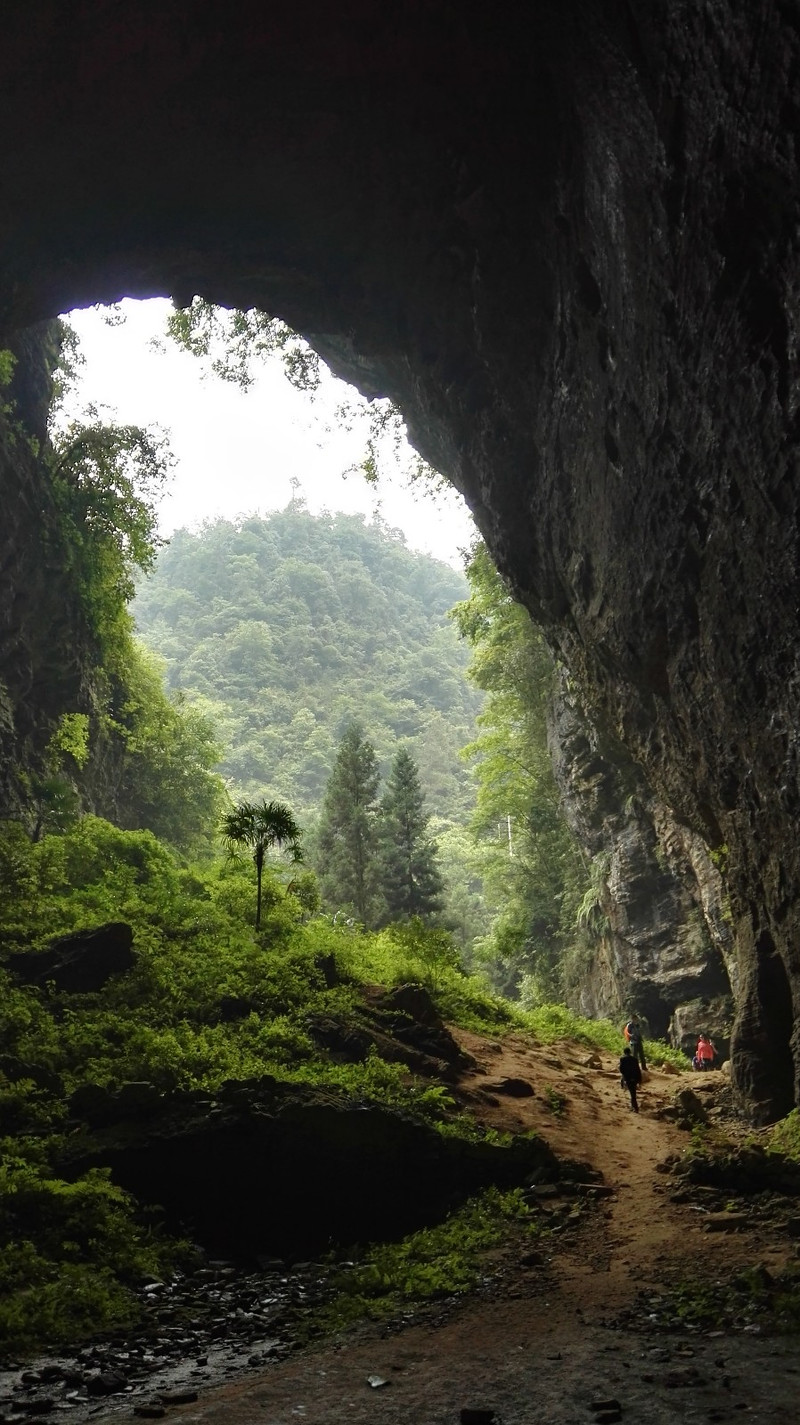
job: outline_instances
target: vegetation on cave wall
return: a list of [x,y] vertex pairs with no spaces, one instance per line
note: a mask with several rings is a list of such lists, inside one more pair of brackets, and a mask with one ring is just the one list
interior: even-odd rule
[[157,550],[156,507],[169,472],[170,455],[162,436],[100,419],[94,410],[64,426],[58,408],[77,361],[74,338],[67,324],[54,321],[20,336],[16,359],[1,362],[0,378],[6,381],[0,414],[0,472],[8,497],[8,519],[2,553],[3,598],[14,611],[14,623],[0,640],[0,781],[8,808],[13,808],[33,836],[70,825],[86,808],[107,816],[126,827],[147,827],[183,849],[209,846],[225,797],[223,783],[213,770],[219,755],[209,718],[165,692],[159,664],[135,642],[129,606],[135,572],[149,568]]
[[471,825],[484,892],[493,916],[490,933],[474,949],[474,961],[485,966],[497,988],[530,1002],[561,997],[561,960],[582,933],[576,919],[587,880],[586,866],[562,814],[548,747],[548,710],[554,687],[552,657],[526,610],[513,600],[483,546],[475,547],[467,571],[472,595],[452,611],[458,628],[473,650],[469,676],[488,696],[478,720],[479,732],[463,754],[475,762],[478,784],[477,803]]

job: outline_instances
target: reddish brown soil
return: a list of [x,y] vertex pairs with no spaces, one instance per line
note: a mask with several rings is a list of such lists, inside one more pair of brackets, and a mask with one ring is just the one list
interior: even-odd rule
[[[601,1054],[602,1069],[587,1067],[588,1049],[572,1044],[543,1047],[516,1036],[498,1045],[457,1030],[457,1036],[480,1065],[459,1083],[480,1121],[500,1129],[539,1131],[559,1155],[582,1159],[600,1169],[614,1194],[571,1224],[544,1237],[540,1264],[499,1263],[498,1282],[442,1316],[395,1332],[371,1326],[309,1350],[238,1383],[211,1391],[173,1415],[205,1425],[323,1425],[347,1421],[359,1425],[457,1425],[464,1406],[492,1409],[503,1425],[579,1425],[599,1418],[592,1406],[606,1398],[620,1401],[623,1420],[660,1425],[689,1419],[772,1421],[779,1410],[787,1421],[800,1416],[800,1385],[793,1338],[739,1333],[669,1331],[649,1320],[637,1294],[689,1278],[723,1279],[739,1267],[762,1262],[773,1272],[795,1253],[791,1243],[755,1225],[740,1233],[709,1234],[696,1205],[672,1203],[663,1160],[686,1149],[687,1133],[656,1115],[686,1083],[711,1102],[724,1081],[717,1073],[680,1080],[656,1069],[647,1076],[638,1117],[629,1111],[613,1056]],[[487,1097],[487,1083],[505,1076],[528,1080],[536,1092],[531,1098]],[[642,1330],[615,1329],[625,1306],[636,1306]],[[567,1099],[564,1113],[556,1116],[547,1095],[548,1086]],[[389,1383],[373,1389],[369,1376]]]

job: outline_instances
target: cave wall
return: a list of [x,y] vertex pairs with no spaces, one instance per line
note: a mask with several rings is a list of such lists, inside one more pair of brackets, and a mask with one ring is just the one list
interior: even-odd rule
[[721,872],[701,837],[674,817],[651,793],[641,770],[620,745],[610,743],[592,724],[563,670],[558,680],[549,729],[549,746],[564,813],[588,863],[593,897],[592,911],[584,920],[580,954],[568,962],[565,988],[568,1002],[582,1014],[625,1022],[634,1011],[642,1018],[646,1036],[663,1037],[692,1057],[699,1033],[709,1032],[722,1059],[728,1056],[738,976],[730,909]]
[[0,60],[0,333],[85,302],[159,293],[264,307],[309,336],[338,371],[401,402],[417,447],[465,493],[492,553],[570,671],[596,729],[627,750],[655,802],[724,857],[735,930],[740,1005],[733,1040],[735,1085],[761,1119],[785,1110],[798,1093],[800,995],[797,574],[798,8],[792,0],[565,0],[558,6],[463,7],[441,0],[414,0],[400,9],[354,0],[267,5],[245,0],[223,16],[212,0],[22,2],[9,5]]

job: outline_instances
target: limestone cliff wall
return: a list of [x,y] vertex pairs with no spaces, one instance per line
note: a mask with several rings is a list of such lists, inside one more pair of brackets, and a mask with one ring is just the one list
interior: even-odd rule
[[551,723],[550,747],[565,814],[591,865],[596,905],[586,924],[587,948],[574,968],[567,989],[571,1004],[589,1017],[609,1017],[619,1022],[636,1010],[653,1036],[664,1037],[691,1054],[700,1031],[710,1032],[720,1053],[727,1054],[734,1011],[735,963],[732,928],[722,878],[701,838],[674,818],[649,792],[644,777],[622,748],[609,746],[591,725],[562,674]]
[[456,6],[443,0],[399,8],[354,0],[270,5],[244,0],[224,16],[210,0],[164,0],[161,5],[11,5],[0,55],[0,327],[17,328],[78,302],[162,291],[263,308],[283,316],[368,391],[389,391],[405,408],[418,447],[465,492],[493,554],[569,669],[596,729],[625,748],[655,802],[725,859],[740,985],[733,1042],[735,1086],[761,1118],[789,1107],[800,1078],[800,854],[797,459],[800,187],[796,146],[800,119],[797,7],[788,0],[569,0],[553,5]]

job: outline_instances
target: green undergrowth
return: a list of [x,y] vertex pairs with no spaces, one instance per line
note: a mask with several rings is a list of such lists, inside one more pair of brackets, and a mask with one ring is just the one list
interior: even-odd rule
[[767,1142],[768,1151],[779,1153],[795,1162],[800,1163],[800,1110],[794,1109],[771,1130]]
[[542,1230],[519,1189],[504,1192],[492,1187],[453,1213],[441,1224],[415,1232],[399,1242],[371,1246],[360,1259],[332,1277],[333,1299],[324,1306],[316,1320],[325,1330],[344,1328],[362,1319],[383,1320],[423,1304],[465,1293],[475,1288],[488,1268],[487,1254],[513,1242],[517,1256],[533,1243]]
[[[450,936],[416,922],[371,933],[308,912],[308,900],[273,869],[264,872],[261,932],[253,931],[255,876],[247,863],[185,864],[148,832],[125,832],[89,815],[70,831],[32,843],[17,825],[0,826],[0,943],[5,954],[46,948],[57,936],[122,919],[134,928],[135,965],[93,994],[59,993],[53,985],[26,986],[0,965],[0,1286],[5,1334],[16,1342],[74,1340],[113,1323],[124,1324],[133,1308],[128,1281],[170,1255],[134,1202],[101,1175],[65,1185],[55,1169],[70,1127],[68,1097],[85,1083],[115,1089],[129,1082],[147,1082],[162,1090],[216,1091],[227,1080],[275,1079],[337,1092],[361,1104],[381,1104],[425,1119],[443,1133],[473,1138],[485,1135],[468,1115],[458,1112],[445,1085],[414,1077],[402,1063],[385,1061],[374,1048],[352,1063],[321,1048],[314,1035],[319,1021],[370,1031],[370,1005],[380,1001],[380,988],[411,981],[426,985],[445,1020],[494,1037],[521,1031],[547,1042],[566,1037],[618,1052],[622,1040],[612,1025],[584,1020],[559,1005],[522,1012],[461,971]],[[82,1235],[65,1219],[66,1205],[83,1202],[94,1232]],[[36,1199],[41,1210],[22,1221],[18,1213]],[[61,1223],[60,1235],[49,1233],[48,1222]]]
[[108,1328],[133,1326],[139,1316],[139,1305],[131,1287],[148,1274],[162,1274],[189,1250],[182,1244],[163,1240],[136,1209],[131,1197],[110,1181],[107,1171],[95,1169],[69,1184],[51,1175],[46,1160],[28,1145],[28,1155],[13,1152],[13,1146],[6,1140],[0,1165],[0,1340],[7,1351],[23,1350],[44,1343],[67,1344]]
[[760,1263],[737,1271],[730,1277],[714,1279],[709,1278],[686,1280],[673,1289],[659,1304],[659,1313],[666,1316],[670,1324],[708,1330],[757,1330],[766,1334],[796,1334],[800,1329],[800,1266],[793,1266],[773,1275]]
[[[620,1029],[607,1020],[591,1020],[577,1014],[564,1005],[547,1004],[517,1015],[522,1027],[529,1030],[539,1042],[550,1043],[565,1039],[569,1039],[619,1055],[625,1047],[624,1037]],[[668,1062],[681,1071],[688,1071],[691,1063],[685,1055],[662,1041],[648,1038],[645,1043],[648,1061],[658,1065]]]

